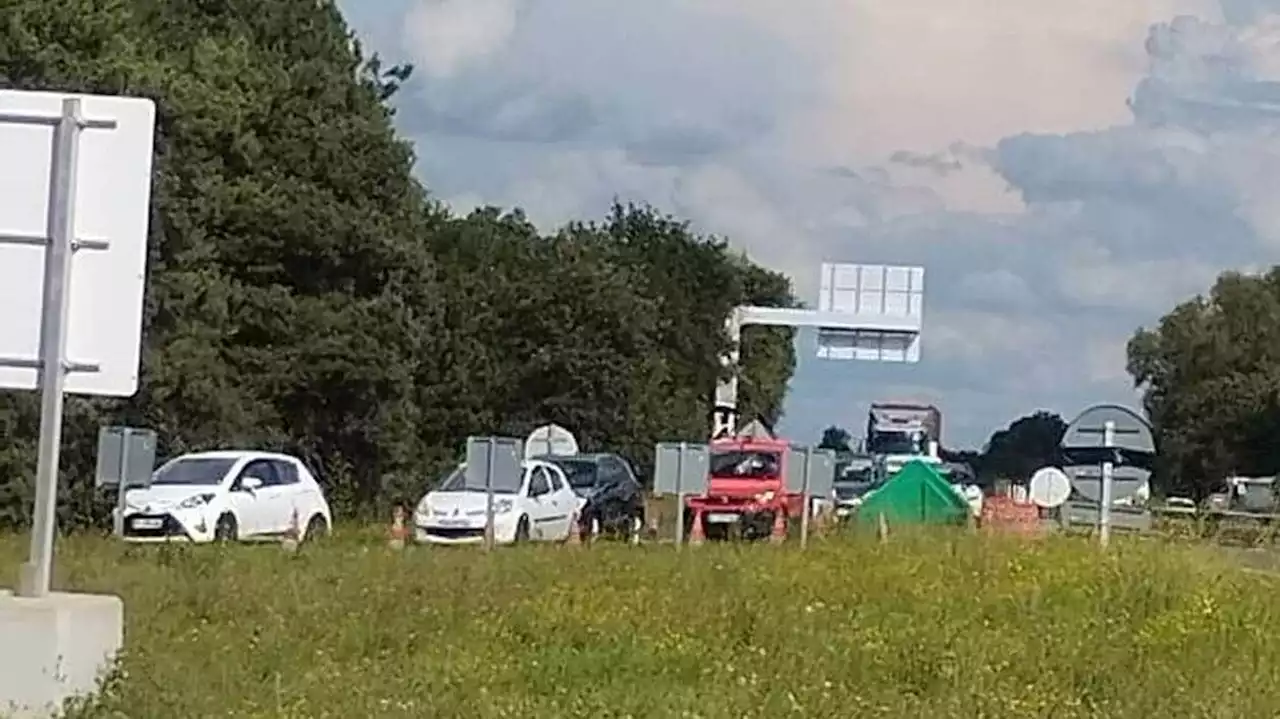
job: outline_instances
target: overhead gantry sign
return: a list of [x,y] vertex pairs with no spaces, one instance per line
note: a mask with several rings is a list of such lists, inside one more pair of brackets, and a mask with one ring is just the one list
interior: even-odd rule
[[732,369],[728,377],[716,386],[711,438],[733,436],[739,419],[737,407],[741,333],[746,326],[757,325],[817,329],[817,357],[830,360],[914,363],[919,361],[923,318],[924,271],[922,267],[823,263],[817,310],[747,306],[736,307],[725,322],[732,349],[722,360],[722,364]]

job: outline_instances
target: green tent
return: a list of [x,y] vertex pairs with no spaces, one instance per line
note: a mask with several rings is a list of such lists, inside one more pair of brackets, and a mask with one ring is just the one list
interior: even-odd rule
[[857,515],[861,523],[875,523],[882,513],[888,523],[913,523],[948,524],[965,522],[971,510],[970,506],[932,466],[920,460],[912,460],[872,493],[868,494],[858,510]]

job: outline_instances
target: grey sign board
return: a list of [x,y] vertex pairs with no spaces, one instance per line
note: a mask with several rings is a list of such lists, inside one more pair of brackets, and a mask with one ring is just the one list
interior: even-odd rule
[[95,484],[99,487],[120,487],[127,488],[148,486],[155,468],[157,437],[153,430],[119,426],[105,426],[100,428],[95,473]]
[[1083,497],[1093,502],[1102,502],[1104,463],[1110,463],[1112,480],[1111,496],[1113,501],[1131,497],[1146,485],[1151,475],[1149,467],[1155,448],[1151,427],[1143,417],[1129,408],[1112,404],[1098,404],[1087,409],[1068,425],[1061,443],[1069,465],[1063,468],[1070,478],[1073,488]]
[[490,436],[473,436],[467,438],[466,451],[465,485],[468,489],[477,490],[492,489],[499,492],[515,492],[519,490],[523,477],[522,459],[523,455],[523,441],[515,438]]
[[[1065,467],[1064,471],[1071,480],[1071,485],[1081,496],[1095,503],[1101,501],[1103,469],[1100,465],[1073,465]],[[1152,472],[1141,467],[1120,465],[1113,468],[1112,473],[1113,490],[1112,495],[1114,501],[1125,499],[1133,496],[1148,483]]]
[[707,445],[699,444],[666,442],[656,445],[654,471],[654,493],[660,495],[695,495],[705,493],[710,469],[710,451]]
[[835,465],[835,451],[793,445],[788,451],[786,459],[786,490],[791,493],[806,493],[812,496],[827,496],[831,494],[834,481]]
[[1150,426],[1144,418],[1134,411],[1119,405],[1099,404],[1087,409],[1071,422],[1064,434],[1060,446],[1065,450],[1105,447],[1104,428],[1109,421],[1114,424],[1114,441],[1112,447],[1136,452],[1155,453],[1154,440]]

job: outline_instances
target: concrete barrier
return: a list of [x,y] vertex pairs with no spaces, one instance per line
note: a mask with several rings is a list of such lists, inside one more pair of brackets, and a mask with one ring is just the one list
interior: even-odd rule
[[72,697],[92,695],[111,667],[123,643],[123,603],[119,597],[106,595],[54,593],[38,598],[22,598],[0,590],[0,715],[17,719],[43,719],[57,715],[64,702]]

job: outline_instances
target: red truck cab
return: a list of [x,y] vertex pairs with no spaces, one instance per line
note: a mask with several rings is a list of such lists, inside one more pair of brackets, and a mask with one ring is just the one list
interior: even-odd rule
[[790,517],[799,517],[805,503],[800,494],[788,494],[786,488],[787,466],[790,444],[783,439],[739,438],[716,439],[708,445],[711,453],[707,491],[701,496],[686,497],[686,530],[699,523],[707,538],[724,539],[735,533],[747,539],[759,539],[773,534],[779,513],[784,525]]

